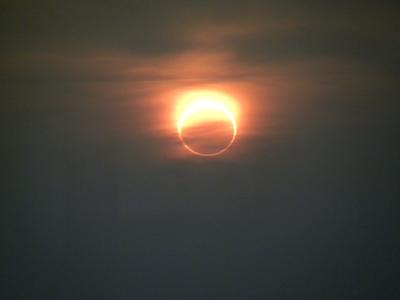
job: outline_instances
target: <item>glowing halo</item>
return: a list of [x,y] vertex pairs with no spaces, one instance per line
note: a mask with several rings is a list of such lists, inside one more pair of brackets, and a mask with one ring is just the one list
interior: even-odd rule
[[[236,139],[237,131],[237,125],[234,117],[224,104],[211,101],[203,100],[194,103],[185,110],[182,114],[178,122],[178,134],[181,141],[183,145],[187,150],[196,155],[208,157],[217,156],[223,153],[228,150]],[[229,120],[232,126],[232,137],[226,146],[220,150],[210,153],[205,153],[197,151],[192,148],[187,144],[182,136],[182,129],[184,128],[186,120],[192,115],[203,110],[213,110],[224,113]]]

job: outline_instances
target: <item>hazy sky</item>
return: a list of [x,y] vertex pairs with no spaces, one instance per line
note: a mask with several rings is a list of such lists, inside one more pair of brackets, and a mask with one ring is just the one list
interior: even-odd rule
[[[318,1],[130,1],[10,1],[0,4],[0,79],[3,164],[0,216],[2,237],[0,299],[399,299],[400,293],[398,284],[399,256],[399,189],[400,146],[399,89],[400,38],[399,4],[395,1],[349,1],[341,3]],[[184,155],[170,117],[178,92],[204,88],[225,91],[235,96],[241,108],[238,140],[224,157],[208,159]]]

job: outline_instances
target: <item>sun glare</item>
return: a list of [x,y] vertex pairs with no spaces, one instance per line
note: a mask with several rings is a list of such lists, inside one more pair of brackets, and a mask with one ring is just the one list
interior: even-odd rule
[[186,149],[193,154],[200,156],[217,156],[228,150],[234,142],[236,138],[238,129],[236,120],[237,114],[237,105],[233,98],[223,93],[211,91],[195,91],[182,94],[177,107],[177,131],[179,138]]

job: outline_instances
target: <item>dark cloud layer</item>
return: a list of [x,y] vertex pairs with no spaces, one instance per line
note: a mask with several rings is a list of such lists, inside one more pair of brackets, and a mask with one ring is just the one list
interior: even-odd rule
[[[0,5],[0,74],[3,171],[0,215],[2,240],[0,296],[7,299],[398,299],[400,291],[397,282],[399,262],[398,248],[399,148],[397,140],[400,134],[398,71],[400,51],[398,5],[397,1],[329,2],[318,1],[84,1],[64,3],[60,1],[6,1]],[[176,92],[206,87],[230,91],[240,100],[243,108],[239,140],[225,157],[210,160],[181,155],[181,146],[174,133],[167,130],[170,125],[166,112]]]

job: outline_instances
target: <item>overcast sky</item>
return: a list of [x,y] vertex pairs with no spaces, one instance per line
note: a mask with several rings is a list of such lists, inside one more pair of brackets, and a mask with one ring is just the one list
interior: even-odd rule
[[[341,3],[316,1],[166,1],[153,1],[10,1],[0,4],[0,64],[1,122],[5,132],[3,136],[2,190],[0,200],[2,243],[0,296],[8,299],[399,299],[399,192],[398,175],[400,163],[398,140],[400,134],[399,103],[400,23],[398,1],[349,1]],[[182,147],[169,118],[177,92],[204,88],[226,91],[235,96],[242,108],[238,140],[224,157],[210,159],[181,155]]]

